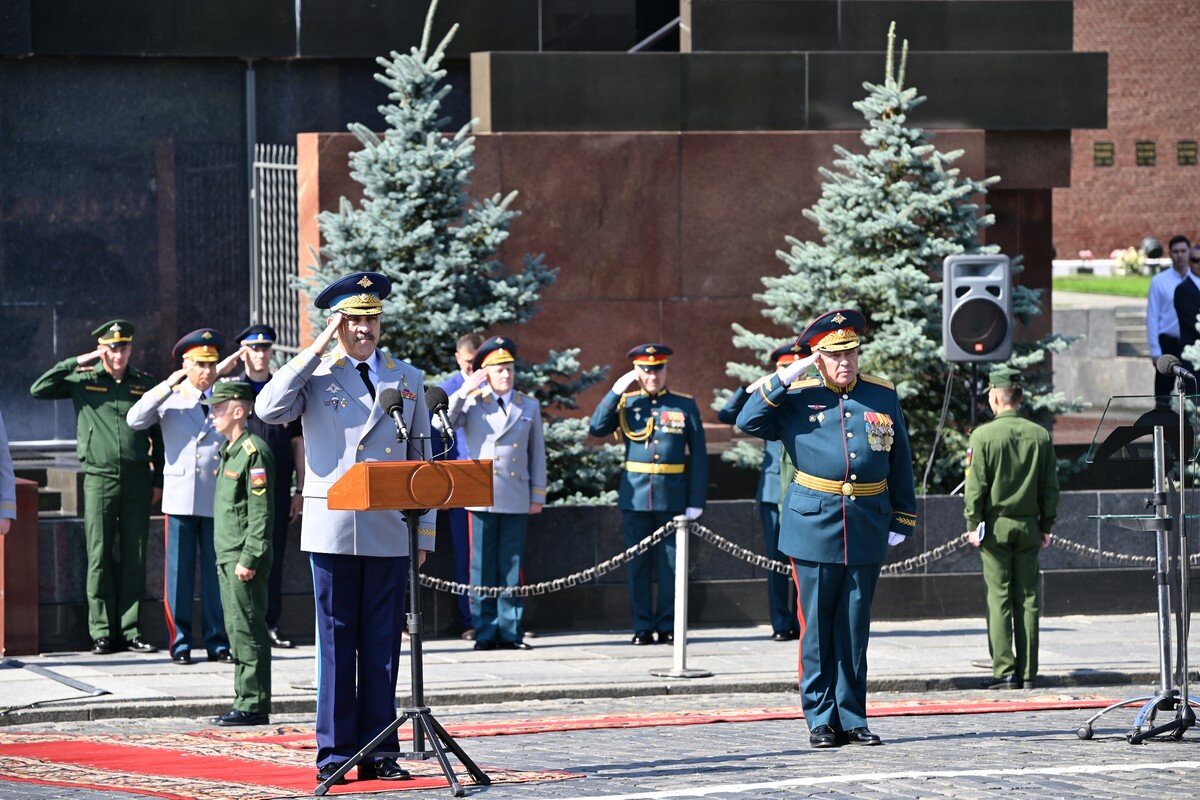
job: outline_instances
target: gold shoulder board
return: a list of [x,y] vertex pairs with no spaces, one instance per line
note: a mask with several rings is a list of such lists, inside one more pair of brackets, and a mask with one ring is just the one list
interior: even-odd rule
[[255,446],[251,440],[247,439],[241,444],[246,454],[251,455],[255,454],[257,450]]
[[887,380],[881,377],[864,373],[860,373],[858,378],[868,383],[878,385],[891,390],[894,390],[894,384]]
[[822,385],[823,381],[819,378],[811,377],[806,378],[802,378],[795,381],[788,386],[788,391],[790,391],[818,386]]

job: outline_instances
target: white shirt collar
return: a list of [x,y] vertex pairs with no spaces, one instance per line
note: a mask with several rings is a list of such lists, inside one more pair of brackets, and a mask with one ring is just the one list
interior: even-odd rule
[[503,402],[506,409],[511,407],[514,393],[514,390],[510,389],[504,396],[497,396],[497,399]]
[[366,363],[370,372],[375,373],[377,372],[378,357],[378,350],[376,349],[366,361],[360,361],[347,354],[347,358],[351,363],[352,367],[356,370],[359,363]]

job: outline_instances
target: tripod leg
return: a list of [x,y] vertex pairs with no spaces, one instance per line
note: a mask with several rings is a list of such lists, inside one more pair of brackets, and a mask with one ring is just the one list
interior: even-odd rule
[[455,740],[431,714],[422,719],[430,728],[430,740],[440,740],[460,761],[464,765],[475,780],[478,785],[491,785],[490,779],[467,754]]
[[455,797],[464,797],[465,791],[458,780],[449,760],[445,749],[432,728],[429,724],[430,717],[426,714],[421,714],[414,718],[414,727],[419,725],[427,735],[436,757]]
[[401,714],[375,737],[372,741],[349,759],[343,763],[339,770],[323,783],[319,784],[314,794],[318,796],[325,795],[331,786],[335,784],[352,768],[356,766],[367,756],[390,734],[408,721],[408,714]]

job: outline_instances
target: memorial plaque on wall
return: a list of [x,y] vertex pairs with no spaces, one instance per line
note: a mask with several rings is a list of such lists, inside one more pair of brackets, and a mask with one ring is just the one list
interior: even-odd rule
[[1181,140],[1177,142],[1177,163],[1181,166],[1197,166],[1197,160],[1198,144],[1196,140]]
[[1114,165],[1115,161],[1115,148],[1113,142],[1095,142],[1093,145],[1093,162],[1095,167],[1110,167]]
[[1156,165],[1156,143],[1153,141],[1143,141],[1136,142],[1135,147],[1135,162],[1138,167],[1152,167]]

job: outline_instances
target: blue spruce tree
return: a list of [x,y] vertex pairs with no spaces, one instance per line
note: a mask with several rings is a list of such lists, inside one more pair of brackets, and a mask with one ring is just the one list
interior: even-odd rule
[[[857,308],[867,316],[869,327],[859,369],[892,380],[904,404],[919,487],[934,440],[951,367],[941,353],[941,275],[943,258],[956,253],[998,253],[998,247],[980,244],[980,232],[995,220],[978,202],[1000,178],[970,179],[954,166],[963,151],[942,152],[931,143],[931,136],[908,122],[912,113],[926,99],[904,84],[907,41],[895,70],[893,26],[888,43],[884,83],[863,83],[868,96],[853,104],[867,122],[860,135],[861,153],[838,147],[832,169],[822,168],[822,197],[802,214],[818,226],[821,242],[787,238],[788,249],[776,252],[788,268],[783,276],[762,278],[766,290],[755,296],[768,319],[798,334],[814,316],[837,307]],[[1028,411],[1043,424],[1072,407],[1051,385],[1048,355],[1065,349],[1073,339],[1052,334],[1034,343],[1020,344],[1008,364],[1025,372]],[[950,490],[962,479],[969,414],[969,393],[958,388],[951,395],[950,413],[929,478],[930,489]],[[734,324],[734,344],[760,354],[758,364],[728,364],[728,374],[746,383],[764,374],[764,355],[783,341]],[[1041,312],[1041,291],[1014,285],[1013,310],[1018,321],[1026,324]],[[754,463],[753,447],[744,441],[729,454],[732,461]]]
[[[363,186],[363,201],[356,207],[343,197],[337,212],[323,212],[318,219],[323,248],[305,287],[311,291],[343,275],[362,270],[382,272],[393,282],[393,291],[385,301],[380,344],[434,377],[443,371],[457,337],[470,332],[486,333],[497,326],[526,322],[536,314],[542,292],[555,281],[557,270],[545,266],[542,256],[525,256],[521,269],[509,269],[495,255],[517,213],[512,206],[518,192],[475,201],[466,192],[474,169],[475,142],[470,123],[451,135],[442,131],[449,121],[441,113],[441,101],[452,88],[444,83],[443,56],[459,25],[454,25],[438,45],[430,50],[430,36],[437,0],[429,6],[421,43],[407,54],[396,53],[376,59],[384,71],[375,77],[388,88],[388,102],[379,109],[387,125],[381,136],[359,122],[349,127],[364,147],[350,156],[351,177]],[[604,377],[605,368],[581,369],[577,349],[550,352],[546,363],[522,366],[519,375],[522,390],[535,394],[545,409],[550,502],[610,502],[616,493],[603,491],[618,459],[615,448],[592,449],[585,446],[586,423],[553,413],[575,408],[574,395]]]

